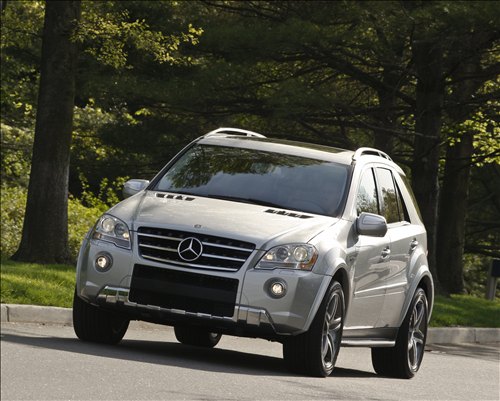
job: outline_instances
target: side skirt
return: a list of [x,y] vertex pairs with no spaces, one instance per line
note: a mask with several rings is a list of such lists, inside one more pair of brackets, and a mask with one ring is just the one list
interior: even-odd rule
[[386,328],[364,329],[352,329],[344,328],[341,346],[366,347],[394,347],[398,331],[398,328]]

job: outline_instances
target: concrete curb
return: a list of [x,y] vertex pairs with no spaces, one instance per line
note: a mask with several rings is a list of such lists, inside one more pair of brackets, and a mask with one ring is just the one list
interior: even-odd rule
[[55,324],[72,325],[72,309],[66,308],[29,305],[1,304],[1,322],[28,323],[48,323]]
[[[52,307],[29,305],[1,304],[1,322],[55,324],[72,325],[72,309],[68,308]],[[472,343],[483,344],[500,342],[500,329],[496,328],[445,327],[441,328],[430,328],[428,333],[427,344],[453,344]]]

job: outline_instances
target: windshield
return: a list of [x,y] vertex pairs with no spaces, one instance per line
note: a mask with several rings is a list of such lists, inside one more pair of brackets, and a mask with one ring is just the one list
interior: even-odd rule
[[154,189],[160,191],[231,200],[331,216],[337,216],[341,210],[348,174],[348,166],[327,161],[250,149],[205,145],[198,144],[189,149],[159,180]]

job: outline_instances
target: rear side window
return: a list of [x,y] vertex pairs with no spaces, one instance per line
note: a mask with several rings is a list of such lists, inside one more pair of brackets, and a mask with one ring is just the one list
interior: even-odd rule
[[388,224],[404,220],[403,215],[403,208],[401,203],[401,199],[398,195],[395,185],[392,173],[390,170],[383,168],[377,168],[377,179],[380,189],[382,204],[382,214],[386,219]]
[[376,185],[372,169],[371,168],[364,171],[360,184],[357,196],[357,211],[358,215],[363,212],[373,213],[376,214],[380,214],[379,207],[379,203]]

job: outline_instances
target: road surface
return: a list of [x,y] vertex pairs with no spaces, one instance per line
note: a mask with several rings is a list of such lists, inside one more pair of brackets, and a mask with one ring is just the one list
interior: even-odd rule
[[281,345],[263,340],[223,336],[217,348],[210,350],[184,346],[176,342],[172,329],[164,326],[146,325],[132,325],[122,342],[117,347],[85,343],[76,339],[72,327],[53,325],[1,323],[1,400],[10,400],[385,400],[499,400],[500,365],[498,344],[489,346],[435,346],[425,354],[421,370],[413,380],[388,379],[376,375],[371,365],[370,350],[362,348],[342,348],[332,377],[324,379],[298,376],[287,371],[281,357]]

